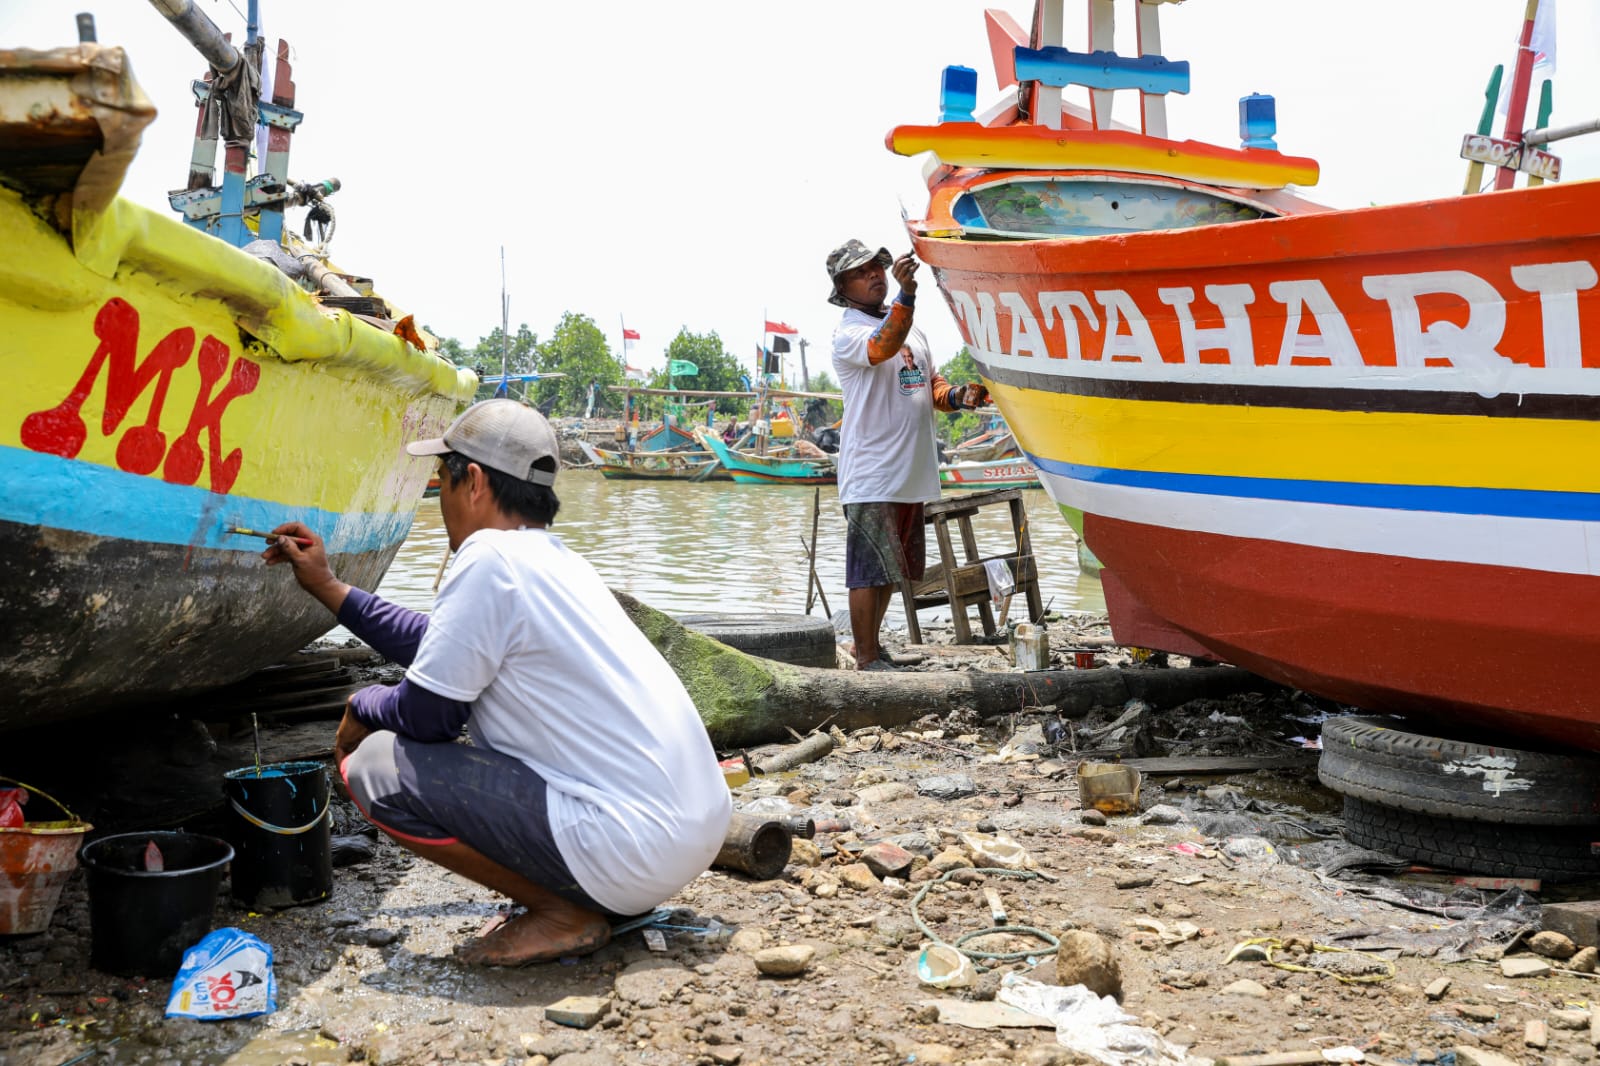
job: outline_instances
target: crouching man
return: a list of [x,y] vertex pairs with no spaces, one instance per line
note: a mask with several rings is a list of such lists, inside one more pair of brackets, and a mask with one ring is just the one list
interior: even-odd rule
[[[725,836],[732,803],[696,708],[672,669],[625,614],[593,567],[549,531],[560,504],[553,489],[558,462],[557,438],[542,414],[512,399],[476,403],[453,422],[441,438],[408,444],[411,455],[438,456],[441,512],[455,558],[430,616],[400,607],[336,579],[319,537],[298,521],[280,525],[264,557],[268,564],[289,563],[300,585],[337,615],[339,622],[408,672],[399,686],[371,686],[352,695],[335,738],[335,757],[353,798],[373,823],[408,850],[513,899],[525,911],[489,926],[459,953],[464,960],[487,965],[519,965],[592,952],[609,942],[611,919],[649,911],[709,867]],[[464,725],[472,743],[457,742]]]

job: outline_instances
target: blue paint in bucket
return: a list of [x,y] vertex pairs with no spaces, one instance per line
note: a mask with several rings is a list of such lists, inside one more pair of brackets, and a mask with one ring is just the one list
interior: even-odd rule
[[238,768],[225,774],[224,790],[235,816],[232,835],[237,855],[233,866],[232,895],[237,900],[256,909],[272,909],[322,901],[331,895],[332,869],[329,818],[330,785],[325,765],[319,761],[299,761]]

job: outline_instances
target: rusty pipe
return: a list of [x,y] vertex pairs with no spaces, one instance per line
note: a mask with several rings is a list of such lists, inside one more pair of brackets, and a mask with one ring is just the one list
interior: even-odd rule
[[224,37],[222,32],[206,14],[195,7],[193,0],[150,0],[151,4],[179,30],[218,74],[226,74],[234,69],[241,60],[240,52]]

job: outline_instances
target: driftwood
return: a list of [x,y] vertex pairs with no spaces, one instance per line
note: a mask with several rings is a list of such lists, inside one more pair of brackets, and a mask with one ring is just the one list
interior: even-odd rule
[[821,759],[831,752],[834,746],[834,738],[829,733],[817,733],[794,745],[757,762],[754,767],[760,774],[776,774]]
[[993,718],[1032,707],[1055,706],[1067,715],[1082,715],[1096,706],[1118,706],[1135,697],[1158,708],[1174,706],[1199,698],[1217,698],[1248,691],[1263,691],[1278,687],[1244,670],[1228,667],[1120,670],[1115,668],[1024,672],[861,672],[802,667],[754,657],[700,635],[624,593],[615,594],[629,616],[669,662],[689,692],[716,748],[727,750],[786,740],[790,735],[834,724],[846,731],[872,725],[891,727],[906,724],[926,715],[968,711]]

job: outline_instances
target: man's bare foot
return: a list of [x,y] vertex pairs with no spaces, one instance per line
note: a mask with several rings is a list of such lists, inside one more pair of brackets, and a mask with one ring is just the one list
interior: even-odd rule
[[463,946],[457,954],[461,961],[474,965],[497,966],[519,966],[555,960],[565,956],[589,954],[605,946],[610,940],[610,924],[602,915],[570,905],[560,909],[529,911],[515,916]]

